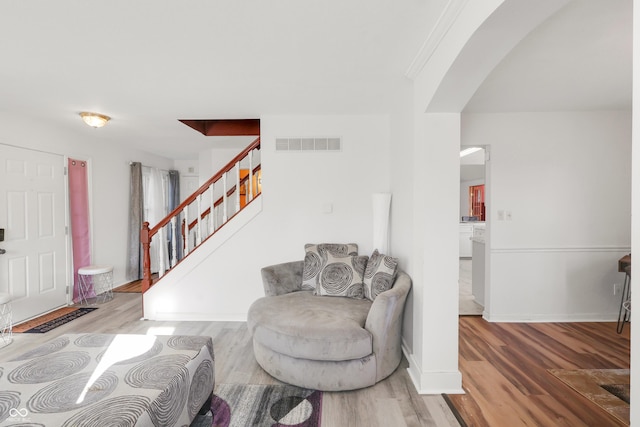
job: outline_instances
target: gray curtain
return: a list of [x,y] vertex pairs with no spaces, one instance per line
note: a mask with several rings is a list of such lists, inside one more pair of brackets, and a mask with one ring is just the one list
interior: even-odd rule
[[127,257],[126,278],[129,280],[138,280],[142,278],[142,250],[140,240],[140,232],[142,228],[143,212],[143,195],[142,172],[142,166],[140,162],[133,162],[130,166],[130,194],[129,217]]
[[[171,170],[168,172],[169,178],[169,196],[168,203],[170,212],[180,205],[179,172],[176,170]],[[181,244],[182,240],[182,234],[180,230],[180,226],[179,222],[176,226],[176,234],[174,237],[171,229],[169,226],[169,254],[171,257],[173,245],[176,245],[176,256],[177,260],[182,259],[182,251],[183,245]]]

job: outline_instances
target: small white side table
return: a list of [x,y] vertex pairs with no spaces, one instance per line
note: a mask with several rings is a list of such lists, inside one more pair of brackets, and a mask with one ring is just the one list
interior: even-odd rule
[[0,293],[0,347],[4,347],[12,342],[12,308],[11,304],[12,298],[11,294],[7,293]]
[[113,298],[113,266],[107,265],[92,265],[83,267],[78,270],[81,303],[91,305],[107,302]]

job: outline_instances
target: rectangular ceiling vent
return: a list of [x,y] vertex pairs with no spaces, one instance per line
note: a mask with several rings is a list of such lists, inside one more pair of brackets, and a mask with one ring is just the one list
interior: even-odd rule
[[311,151],[341,151],[341,138],[337,137],[319,137],[315,138],[307,137],[298,137],[294,138],[276,138],[276,151],[294,151],[298,152]]

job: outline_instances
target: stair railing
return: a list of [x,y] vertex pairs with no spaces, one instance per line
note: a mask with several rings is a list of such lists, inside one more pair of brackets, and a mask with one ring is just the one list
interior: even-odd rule
[[[144,222],[140,236],[143,253],[143,268],[142,293],[146,292],[153,284],[151,254],[153,238],[157,239],[154,247],[158,252],[156,270],[160,278],[229,221],[235,215],[261,193],[260,137],[247,147],[188,197],[168,215],[152,228],[148,222]],[[177,236],[181,236],[180,240],[174,237],[169,245],[168,236]],[[245,176],[241,176],[241,171],[245,171]]]

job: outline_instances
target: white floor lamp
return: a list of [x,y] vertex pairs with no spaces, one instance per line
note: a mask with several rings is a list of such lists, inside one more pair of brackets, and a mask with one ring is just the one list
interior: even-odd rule
[[373,218],[373,249],[378,249],[379,253],[387,255],[389,254],[389,219],[390,213],[391,193],[374,193],[372,196]]

